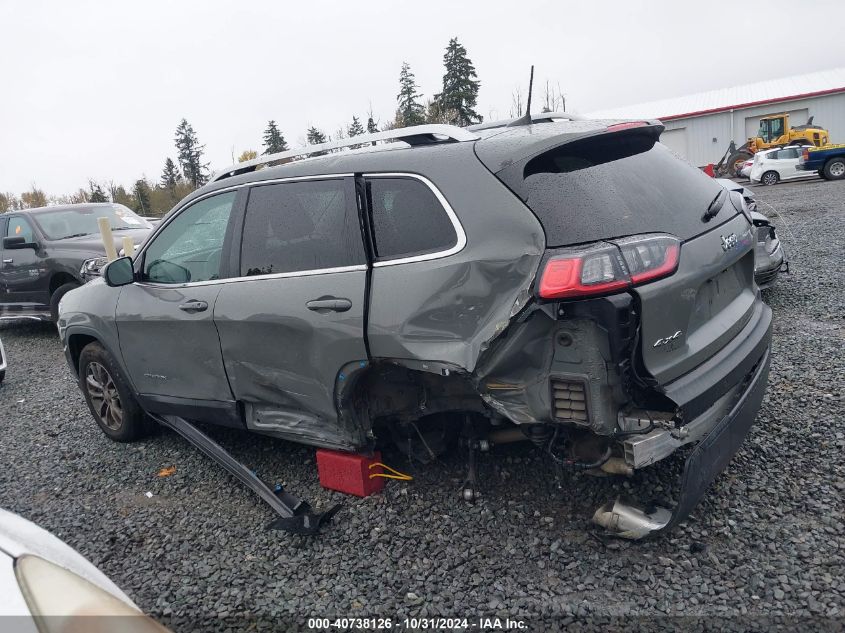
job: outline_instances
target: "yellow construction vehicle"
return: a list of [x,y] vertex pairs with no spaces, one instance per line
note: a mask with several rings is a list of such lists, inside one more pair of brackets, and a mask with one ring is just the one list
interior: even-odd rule
[[747,142],[738,148],[732,140],[727,151],[714,169],[717,175],[738,176],[743,163],[751,158],[756,152],[774,147],[780,147],[790,145],[814,145],[818,147],[829,143],[829,131],[814,125],[812,115],[806,125],[791,127],[789,123],[789,115],[786,113],[761,117],[757,136],[749,138]]

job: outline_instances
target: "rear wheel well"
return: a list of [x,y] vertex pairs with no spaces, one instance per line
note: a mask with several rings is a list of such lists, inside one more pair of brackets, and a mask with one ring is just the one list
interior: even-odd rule
[[338,403],[342,416],[368,429],[378,422],[410,422],[436,413],[455,412],[487,413],[487,409],[478,393],[473,387],[467,375],[456,372],[433,373],[404,366],[398,361],[371,362],[366,368],[347,377],[345,387],[338,397]]
[[66,272],[61,272],[56,274],[50,279],[49,294],[52,296],[55,291],[64,284],[71,283],[79,285],[79,280],[72,275]]
[[73,334],[68,339],[68,349],[72,360],[75,373],[78,373],[80,355],[83,349],[91,342],[100,342],[93,336],[82,334]]

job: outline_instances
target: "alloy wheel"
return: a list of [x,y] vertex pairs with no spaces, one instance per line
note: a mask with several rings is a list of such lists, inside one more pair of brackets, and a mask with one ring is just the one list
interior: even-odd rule
[[87,365],[85,381],[87,391],[94,409],[100,420],[107,428],[116,431],[121,428],[123,421],[123,410],[118,391],[113,379],[107,369],[100,363],[93,361]]
[[845,174],[845,162],[835,162],[831,164],[829,171],[830,171],[831,176],[838,178],[841,177]]
[[772,173],[768,173],[764,175],[763,180],[764,184],[769,185],[773,185],[777,183],[777,177]]

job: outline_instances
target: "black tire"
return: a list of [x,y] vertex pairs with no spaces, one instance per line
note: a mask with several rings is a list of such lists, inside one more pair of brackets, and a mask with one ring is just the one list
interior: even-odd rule
[[822,170],[824,178],[828,180],[839,180],[845,178],[845,157],[835,157],[828,160]]
[[65,294],[70,291],[79,287],[79,284],[75,282],[67,283],[60,286],[54,291],[50,298],[50,309],[51,319],[54,323],[58,321],[58,311],[59,303]]
[[744,162],[752,158],[753,155],[749,152],[745,150],[738,150],[729,157],[725,166],[728,176],[733,177],[740,177],[740,171]]
[[0,384],[2,384],[5,378],[5,370],[1,371],[0,372]]
[[97,342],[91,342],[81,351],[79,363],[79,384],[93,417],[104,433],[113,440],[119,442],[133,442],[151,434],[151,424],[135,398],[129,385],[111,354]]
[[766,171],[761,177],[760,182],[765,185],[769,186],[777,184],[779,181],[779,174],[774,171]]

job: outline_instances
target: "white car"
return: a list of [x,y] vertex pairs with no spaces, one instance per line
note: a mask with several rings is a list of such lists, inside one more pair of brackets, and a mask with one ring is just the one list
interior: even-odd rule
[[745,178],[750,178],[751,170],[754,162],[752,157],[752,159],[745,161],[739,169],[739,173],[740,177]]
[[762,183],[766,185],[773,185],[783,180],[812,177],[818,178],[817,173],[798,170],[797,166],[804,147],[813,147],[809,146],[790,146],[762,151],[755,153],[749,177],[752,183]]
[[169,631],[141,612],[131,599],[90,562],[56,537],[23,518],[0,508],[0,616],[18,616],[4,623],[15,631],[30,633],[52,633],[56,631],[132,631],[136,633],[165,633]]

